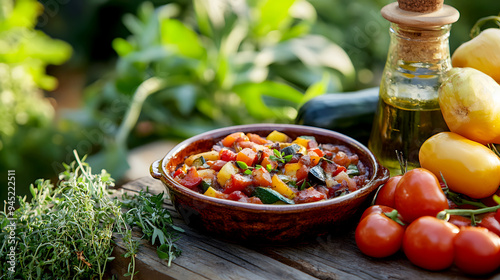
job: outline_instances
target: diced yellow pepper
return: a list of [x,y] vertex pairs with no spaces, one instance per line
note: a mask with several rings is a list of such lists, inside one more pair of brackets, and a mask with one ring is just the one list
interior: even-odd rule
[[202,156],[207,161],[214,161],[219,159],[219,153],[216,151],[207,151],[209,152],[205,152],[189,156],[185,161],[185,164],[189,166],[191,166],[195,160]]
[[277,174],[275,174],[272,178],[272,189],[276,191],[286,197],[290,199],[293,199],[295,196],[295,194],[292,189],[279,178]]
[[308,142],[309,144],[310,139],[309,139],[298,137],[291,143],[295,143],[306,148],[308,147]]
[[274,130],[276,131],[272,131],[266,138],[268,140],[276,142],[290,142],[291,140],[291,138],[287,135],[281,132]]
[[204,195],[212,197],[217,197],[218,193],[219,192],[214,189],[215,188],[210,187],[205,191]]
[[217,182],[221,185],[219,186],[224,186],[227,181],[231,178],[231,175],[236,174],[237,174],[239,170],[237,166],[232,162],[230,161],[231,162],[227,162],[221,169],[217,175]]
[[288,177],[292,178],[296,177],[297,170],[301,167],[301,164],[299,163],[287,163],[284,167],[284,175],[288,176]]

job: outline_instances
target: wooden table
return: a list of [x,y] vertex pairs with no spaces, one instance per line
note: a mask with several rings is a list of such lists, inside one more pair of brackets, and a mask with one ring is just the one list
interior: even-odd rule
[[[355,243],[354,236],[355,221],[343,231],[319,237],[307,243],[284,246],[254,246],[230,243],[208,236],[187,226],[168,200],[165,204],[175,219],[175,224],[183,228],[185,232],[177,243],[182,251],[181,256],[174,260],[171,266],[167,267],[167,262],[157,258],[156,247],[143,242],[138,254],[136,268],[139,272],[133,279],[293,279],[470,279],[453,267],[444,271],[436,272],[427,271],[412,265],[402,253],[383,259],[376,259],[363,255],[358,249]],[[149,192],[157,194],[165,190],[161,182],[149,177],[145,177],[123,185],[119,191],[134,194],[149,187]],[[129,260],[122,257],[125,251],[119,238],[114,252],[115,260],[110,263],[110,272],[122,279],[129,279],[121,276],[126,273]],[[500,279],[500,274],[480,279]]]

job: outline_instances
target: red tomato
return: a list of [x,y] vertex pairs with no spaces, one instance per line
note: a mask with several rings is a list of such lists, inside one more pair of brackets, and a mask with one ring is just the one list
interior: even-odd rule
[[236,153],[228,149],[221,149],[221,151],[219,153],[219,160],[226,161],[235,161],[236,159]]
[[[370,214],[375,213],[389,213],[396,209],[393,208],[388,206],[382,205],[373,205],[369,207],[363,212],[363,213],[360,219],[360,221]],[[399,217],[401,220],[403,219],[399,216]]]
[[467,226],[471,226],[471,220],[468,218],[463,216],[457,215],[450,215],[448,222],[449,222],[455,225],[460,228],[463,227]]
[[490,273],[497,269],[500,265],[500,238],[496,235],[484,228],[476,227],[464,227],[456,236],[454,240],[454,245],[455,249],[454,258],[455,265],[464,272],[470,274],[478,275]]
[[180,178],[180,176],[173,178],[177,181],[182,185],[190,189],[194,189],[196,187],[201,183],[202,179],[198,174],[197,169],[194,167],[190,167],[187,172],[187,173],[184,177]]
[[251,133],[247,133],[247,136],[251,142],[262,145],[270,142],[270,141],[264,138],[259,135]]
[[483,214],[478,216],[477,219],[481,221],[476,225],[486,228],[490,231],[498,236],[500,236],[500,225],[499,221],[495,218],[496,214],[496,212],[491,212],[489,213]]
[[394,208],[395,206],[395,202],[394,195],[396,187],[398,183],[402,177],[402,175],[396,175],[398,176],[391,177],[379,190],[376,197],[375,204],[388,206]]
[[261,168],[252,170],[253,183],[255,186],[259,186],[270,187],[272,184],[272,178],[270,174],[267,169],[263,166]]
[[355,232],[355,237],[356,243],[361,252],[369,256],[374,257],[381,258],[389,256],[397,252],[401,247],[403,236],[405,231],[403,227],[383,214],[381,213],[371,213],[360,221]]
[[454,252],[453,239],[459,231],[458,227],[445,221],[429,216],[423,216],[411,223],[406,229],[403,240],[403,250],[408,259],[414,264],[425,269],[432,270],[441,270],[449,267],[453,264]]
[[313,187],[306,188],[308,189],[298,191],[294,200],[297,203],[307,203],[319,201],[325,199],[326,199],[326,194],[318,191]]
[[407,222],[411,222],[420,217],[428,215],[429,216],[436,216],[437,213],[448,208],[448,202],[446,197],[440,186],[438,179],[432,172],[422,168],[416,168],[406,172],[398,182],[394,195],[395,203],[395,207]]
[[232,174],[230,179],[226,182],[225,186],[224,193],[229,194],[236,191],[241,191],[247,187],[251,185],[253,180],[251,176],[236,174]]

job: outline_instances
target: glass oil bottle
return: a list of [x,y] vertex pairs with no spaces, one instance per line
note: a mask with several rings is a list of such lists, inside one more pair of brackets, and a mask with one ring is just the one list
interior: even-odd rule
[[368,146],[383,166],[387,167],[393,176],[401,173],[397,153],[400,153],[407,162],[409,170],[419,166],[418,154],[420,146],[427,138],[439,132],[448,130],[439,108],[438,91],[447,70],[451,69],[450,53],[448,40],[451,26],[459,17],[458,11],[452,7],[435,1],[409,0],[401,0],[384,7],[381,12],[384,17],[391,22],[390,29],[390,43],[387,59],[380,86],[378,109],[375,116]]

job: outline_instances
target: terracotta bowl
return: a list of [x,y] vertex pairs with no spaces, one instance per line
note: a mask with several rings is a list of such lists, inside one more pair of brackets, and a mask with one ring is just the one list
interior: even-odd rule
[[[175,207],[188,225],[205,233],[224,239],[239,242],[286,242],[323,234],[338,227],[344,222],[353,217],[357,212],[365,209],[379,186],[387,181],[389,177],[389,171],[380,165],[372,153],[364,146],[350,137],[329,130],[306,126],[282,124],[256,124],[250,125],[234,126],[210,131],[185,140],[169,151],[165,157],[152,163],[150,170],[153,177],[163,182]],[[187,156],[201,152],[211,150],[213,145],[227,135],[234,132],[250,132],[265,136],[274,130],[278,130],[294,138],[304,135],[314,136],[319,143],[328,143],[345,145],[358,155],[360,159],[370,171],[370,180],[365,186],[356,191],[344,196],[318,202],[290,205],[266,205],[246,203],[209,197],[182,186],[173,179],[170,174]]]

